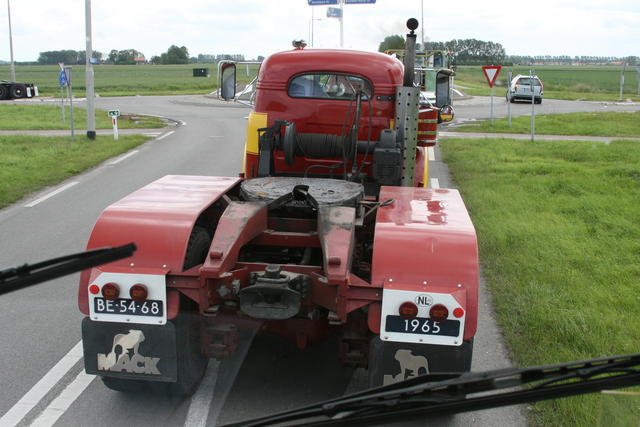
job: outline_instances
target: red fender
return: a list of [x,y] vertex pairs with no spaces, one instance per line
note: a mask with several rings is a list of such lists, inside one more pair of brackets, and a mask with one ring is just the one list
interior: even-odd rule
[[[383,203],[394,198],[393,202],[379,208],[375,233],[372,272],[372,285],[387,288],[391,282],[394,289],[421,292],[446,292],[452,294],[456,299],[465,298],[465,301],[458,301],[466,310],[464,339],[470,339],[475,335],[477,324],[479,268],[476,232],[458,190],[403,187],[381,187],[379,201]],[[372,310],[369,317],[369,326],[372,331],[380,332],[380,310]]]
[[[104,210],[95,224],[87,245],[87,250],[108,246],[118,246],[134,242],[138,248],[133,257],[107,264],[113,267],[158,268],[168,269],[169,273],[181,273],[191,232],[200,214],[239,182],[239,178],[192,176],[166,176],[125,197]],[[81,275],[79,286],[79,307],[81,312],[88,315],[87,288],[92,270],[86,270]]]

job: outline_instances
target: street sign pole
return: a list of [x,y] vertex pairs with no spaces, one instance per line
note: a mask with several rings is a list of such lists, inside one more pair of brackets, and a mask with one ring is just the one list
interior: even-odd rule
[[63,63],[59,63],[61,70],[59,76],[59,81],[61,89],[61,105],[62,123],[65,124],[66,122],[65,118],[64,99],[64,89],[67,85],[67,79]]
[[531,121],[531,141],[534,142],[535,138],[535,83],[534,85],[535,70],[531,69],[530,72],[530,88],[532,96],[532,100],[531,104],[532,106]]
[[508,70],[507,85],[507,90],[508,122],[508,127],[511,127],[512,123],[511,122],[511,100],[510,87],[513,76],[513,69],[509,69],[511,70]]
[[482,68],[488,83],[491,89],[491,119],[490,123],[493,127],[494,107],[494,94],[493,87],[500,71],[502,66],[483,66]]
[[91,0],[85,0],[85,15],[86,37],[86,49],[85,53],[86,59],[86,99],[87,121],[87,131],[86,135],[89,140],[96,140],[96,133],[94,99],[94,73],[92,59],[92,38],[91,15]]
[[72,88],[72,66],[65,66],[65,72],[67,80],[67,85],[68,95],[70,103],[70,112],[71,132],[71,136],[73,142],[75,140],[74,129],[74,117],[72,99],[73,99]]

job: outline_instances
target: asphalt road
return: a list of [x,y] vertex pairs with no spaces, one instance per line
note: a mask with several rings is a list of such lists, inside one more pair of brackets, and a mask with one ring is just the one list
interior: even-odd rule
[[[195,397],[185,399],[116,393],[104,387],[100,380],[84,374],[79,350],[81,313],[77,309],[76,299],[78,275],[72,275],[0,297],[0,340],[3,350],[0,357],[0,426],[183,426],[210,426],[280,411],[361,390],[365,387],[365,372],[341,369],[337,362],[335,343],[331,342],[300,352],[286,343],[259,336],[247,347],[245,361],[210,363],[210,369]],[[168,174],[236,176],[241,163],[248,108],[220,103],[200,97],[131,97],[96,99],[96,107],[105,110],[114,109],[137,114],[152,114],[170,118],[178,124],[166,129],[154,139],[120,158],[116,158],[56,186],[31,195],[0,212],[0,264],[3,268],[46,259],[83,250],[95,219],[105,207],[149,182]],[[475,342],[473,371],[504,368],[510,364],[492,315],[490,297],[482,288],[480,322]],[[524,426],[524,407],[510,407],[458,415],[437,425],[466,426]],[[453,185],[436,149],[431,171],[441,189]],[[458,117],[483,116],[481,112],[466,112],[466,108],[484,108],[461,104],[457,107]],[[555,104],[546,99],[543,106]],[[426,421],[416,425],[435,425]],[[47,198],[55,190],[62,190]]]

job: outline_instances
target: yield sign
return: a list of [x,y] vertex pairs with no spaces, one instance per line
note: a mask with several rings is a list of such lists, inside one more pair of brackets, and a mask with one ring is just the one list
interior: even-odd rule
[[502,67],[500,66],[483,66],[482,68],[489,85],[491,89],[492,88]]

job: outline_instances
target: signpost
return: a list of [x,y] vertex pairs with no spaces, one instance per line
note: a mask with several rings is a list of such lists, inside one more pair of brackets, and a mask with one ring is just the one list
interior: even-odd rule
[[327,17],[334,18],[338,18],[340,21],[340,47],[342,48],[344,44],[343,29],[343,8],[344,4],[375,4],[377,0],[307,0],[309,5],[309,6],[328,5],[340,5],[339,9],[337,8],[327,8]]
[[494,96],[493,87],[500,71],[502,67],[500,66],[483,66],[482,68],[488,83],[491,89],[491,120],[490,122],[493,127],[494,120],[493,122],[494,112]]
[[534,79],[536,75],[534,69],[531,69],[529,73],[530,81],[530,89],[532,96],[532,101],[531,103],[532,107],[531,120],[531,141],[533,142],[535,139],[535,83]]
[[61,89],[61,97],[62,123],[65,124],[66,122],[65,118],[64,103],[64,90],[63,88],[67,86],[67,77],[64,69],[64,65],[60,63],[61,69],[59,76],[59,81]]
[[108,115],[112,118],[112,122],[114,134],[114,140],[118,140],[119,139],[118,134],[118,129],[117,120],[120,114],[120,110],[108,110]]
[[511,88],[511,82],[513,78],[513,69],[509,69],[511,70],[508,70],[507,85],[507,92],[508,120],[508,126],[511,127],[511,96],[510,92]]
[[73,98],[72,89],[72,66],[64,66],[64,64],[59,64],[65,74],[66,78],[67,96],[68,94],[70,105],[70,112],[71,132],[71,136],[73,142],[75,140],[74,129],[74,119],[72,99]]

